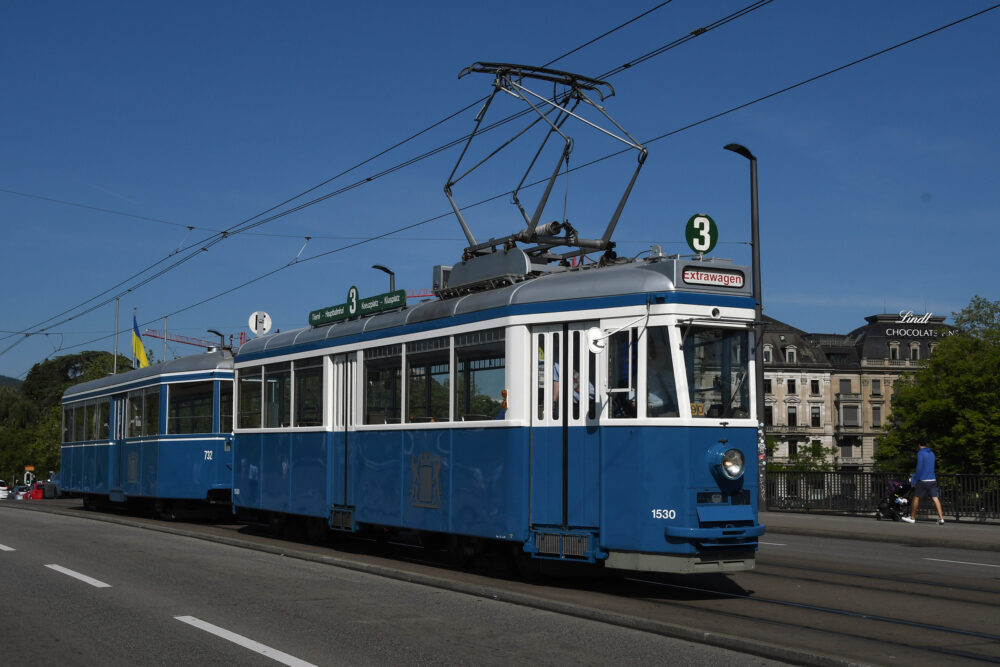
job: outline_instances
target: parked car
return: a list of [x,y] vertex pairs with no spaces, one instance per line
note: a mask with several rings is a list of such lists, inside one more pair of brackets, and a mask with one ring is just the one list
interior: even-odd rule
[[30,499],[36,500],[40,499],[44,499],[45,495],[46,482],[34,482],[30,487]]
[[28,493],[30,493],[30,487],[23,485],[17,485],[10,493],[12,498],[16,500],[22,500],[26,498]]
[[7,484],[4,480],[0,480],[0,500],[9,498],[9,488]]

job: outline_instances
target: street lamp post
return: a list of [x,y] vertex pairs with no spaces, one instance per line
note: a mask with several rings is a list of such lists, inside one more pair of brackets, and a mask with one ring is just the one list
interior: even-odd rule
[[[756,411],[759,427],[758,433],[763,436],[764,426],[762,421],[764,412],[762,334],[763,324],[760,261],[760,252],[757,173],[757,160],[750,150],[739,144],[731,143],[724,146],[724,149],[738,154],[748,159],[750,163],[751,229],[753,296],[755,304],[754,329],[755,333],[755,363],[757,367],[756,380]],[[766,450],[763,442],[758,442],[759,466],[759,504],[763,506],[766,501]]]
[[390,292],[395,292],[394,279],[394,272],[382,265],[376,264],[370,268],[376,269],[382,271],[386,273],[390,276]]

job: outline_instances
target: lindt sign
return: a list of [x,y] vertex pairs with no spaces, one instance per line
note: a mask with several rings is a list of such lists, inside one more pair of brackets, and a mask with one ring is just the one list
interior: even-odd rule
[[913,311],[900,311],[899,318],[895,323],[898,324],[928,324],[933,314],[929,312],[920,316],[914,315]]
[[682,277],[684,282],[688,284],[705,285],[717,287],[732,288],[742,288],[746,282],[743,273],[731,271],[708,270],[697,268],[687,267],[683,270]]

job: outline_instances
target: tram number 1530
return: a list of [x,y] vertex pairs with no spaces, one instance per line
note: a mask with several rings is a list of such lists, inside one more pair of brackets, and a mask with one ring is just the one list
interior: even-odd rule
[[653,519],[667,519],[671,520],[676,518],[676,511],[673,509],[652,509],[651,511]]

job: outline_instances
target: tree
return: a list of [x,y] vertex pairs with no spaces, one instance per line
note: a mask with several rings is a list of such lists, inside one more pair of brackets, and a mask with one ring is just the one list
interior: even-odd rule
[[952,315],[959,330],[940,340],[924,368],[897,381],[886,435],[881,439],[876,456],[878,467],[888,470],[909,470],[915,466],[917,442],[924,439],[936,455],[938,473],[995,473],[1000,456],[1000,303],[975,296],[964,309]]
[[[89,351],[46,360],[35,364],[29,372],[19,391],[8,386],[0,387],[0,472],[21,471],[24,465],[31,464],[43,473],[59,468],[62,418],[61,398],[67,388],[78,383],[104,377],[113,370],[113,355],[106,352]],[[119,368],[128,368],[129,361],[119,354]]]
[[768,460],[767,465],[768,469],[775,471],[789,471],[812,472],[828,471],[833,469],[833,461],[832,456],[836,454],[836,447],[824,447],[820,440],[813,440],[806,446],[801,446],[796,449],[796,453],[788,458],[786,462],[775,462],[773,457],[778,445],[777,440],[772,436],[766,436],[765,445]]

